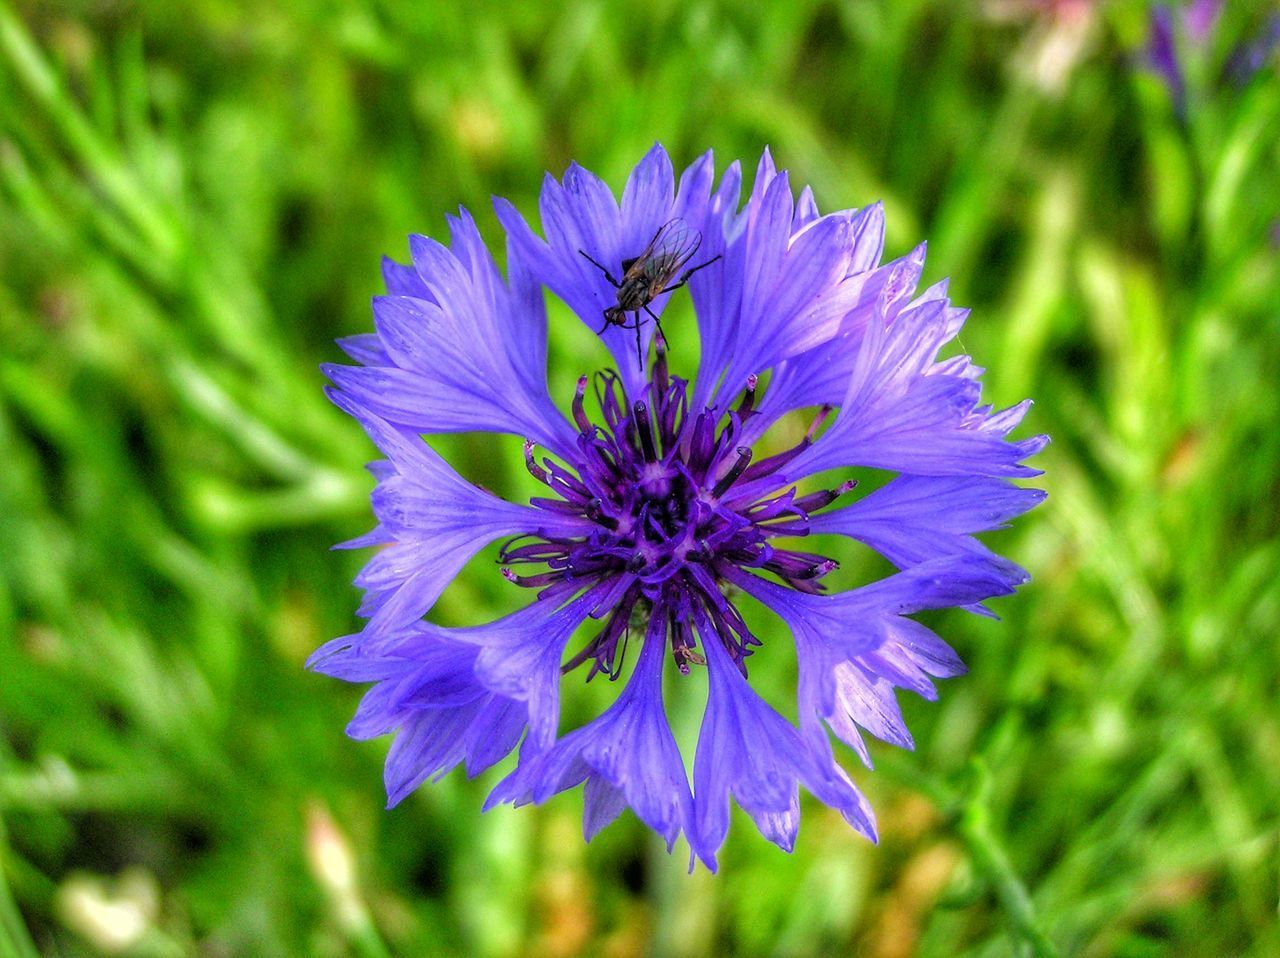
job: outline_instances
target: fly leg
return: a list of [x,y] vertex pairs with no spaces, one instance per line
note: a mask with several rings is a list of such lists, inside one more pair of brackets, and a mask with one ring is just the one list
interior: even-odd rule
[[609,270],[593,258],[583,250],[579,249],[578,252],[591,263],[599,269],[610,284],[615,288],[620,288],[621,284],[618,280],[616,280]]
[[[634,329],[636,334],[636,347],[638,363],[643,371],[644,365],[644,352],[642,340],[642,322],[638,309],[633,315],[633,320],[631,324],[623,323],[618,324],[619,328],[626,329]],[[662,332],[658,318],[646,305],[641,308],[658,324],[658,331]]]
[[719,254],[706,261],[681,273],[676,282],[664,289],[659,293],[668,293],[677,289],[685,285],[693,274],[702,269],[721,259],[721,254]]
[[663,342],[667,342],[664,331],[662,328],[659,317],[652,311],[647,304],[643,308],[648,315],[652,318],[656,326],[658,333],[662,338]]

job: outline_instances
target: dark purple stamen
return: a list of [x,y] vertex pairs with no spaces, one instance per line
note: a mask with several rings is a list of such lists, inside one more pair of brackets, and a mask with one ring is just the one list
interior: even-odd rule
[[526,440],[523,447],[525,462],[528,470],[539,482],[547,483],[547,475],[545,471],[537,465],[534,456],[535,444],[530,440]]
[[588,383],[588,377],[584,375],[579,378],[572,407],[574,420],[581,432],[590,432],[592,428],[591,424],[585,413],[583,401]]
[[752,458],[752,452],[750,448],[744,447],[737,447],[738,458],[731,468],[716,484],[712,493],[713,498],[720,498],[744,472]]
[[740,417],[745,420],[749,414],[753,411],[758,383],[758,376],[752,373],[747,379],[743,397],[737,410]]
[[641,446],[646,462],[651,463],[657,462],[658,455],[654,445],[652,425],[645,402],[636,402],[634,409],[635,425],[638,432]]
[[[524,536],[504,544],[500,554],[504,575],[515,584],[540,590],[540,599],[560,602],[591,587],[608,592],[594,616],[604,620],[599,632],[562,666],[566,672],[592,659],[588,680],[599,672],[618,679],[631,633],[655,617],[663,617],[672,656],[682,674],[707,661],[698,644],[719,641],[745,673],[744,660],[759,643],[725,593],[731,566],[767,572],[797,591],[814,594],[824,589],[820,580],[838,566],[831,558],[778,547],[778,536],[806,536],[809,517],[851,489],[854,483],[802,495],[770,478],[811,444],[831,409],[821,409],[803,440],[793,449],[759,460],[742,440],[744,422],[755,414],[759,385],[752,375],[736,407],[724,413],[712,407],[690,415],[687,382],[669,374],[664,343],[659,340],[652,378],[642,399],[627,404],[617,375],[608,370],[595,376],[595,393],[604,425],[592,424],[584,406],[588,377],[578,379],[571,411],[579,432],[572,469],[548,458],[536,461],[532,444],[525,444],[527,470],[555,495],[530,500],[536,508],[584,517],[593,524],[589,534],[568,538]],[[511,567],[539,564],[544,570],[520,576]]]

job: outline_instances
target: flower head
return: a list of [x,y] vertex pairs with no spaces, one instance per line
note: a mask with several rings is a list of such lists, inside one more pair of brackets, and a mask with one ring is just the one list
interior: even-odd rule
[[[1044,494],[1009,482],[1038,472],[1023,464],[1046,439],[1008,440],[1028,404],[997,411],[980,403],[980,370],[965,357],[936,358],[967,317],[938,285],[919,291],[925,248],[882,265],[883,213],[879,206],[821,216],[807,187],[798,197],[766,151],[744,204],[736,162],[716,182],[709,153],[676,178],[666,152],[656,145],[631,173],[620,204],[603,181],[577,165],[542,188],[540,237],[507,201],[495,201],[508,241],[505,280],[466,213],[450,220],[451,246],[412,236],[412,265],[385,264],[388,295],[374,299],[375,333],[342,342],[358,366],[327,366],[333,401],[359,421],[386,458],[373,465],[375,529],[349,546],[382,546],[362,573],[364,629],[318,649],[312,667],[350,681],[374,682],[348,731],[355,737],[397,734],[385,769],[390,803],[461,763],[474,775],[520,746],[516,768],[494,788],[488,804],[538,802],[585,782],[587,839],[628,806],[672,846],[680,834],[710,868],[728,831],[731,796],[770,840],[790,850],[799,826],[801,785],[874,840],[873,813],[832,751],[828,729],[870,764],[862,733],[912,747],[894,696],[899,687],[933,698],[932,680],[964,670],[954,651],[910,614],[953,606],[985,613],[984,601],[1010,592],[1028,576],[973,537],[1033,507]],[[526,504],[510,503],[465,481],[422,440],[422,434],[480,430],[524,436],[525,467],[546,490]],[[520,610],[491,622],[450,629],[423,620],[447,585],[480,549],[499,540],[503,576],[531,597]],[[564,415],[547,393],[545,286],[608,346],[617,367],[580,378]],[[880,581],[834,594],[823,582],[838,563],[800,546],[818,532],[851,537],[880,552],[900,571]],[[777,713],[749,684],[786,626],[799,660],[798,726]],[[579,671],[621,680],[614,704],[587,725],[559,735],[561,675]],[[663,704],[694,671],[707,673],[708,697],[690,779]],[[696,374],[688,380],[658,331],[664,306],[687,287],[703,344]],[[808,432],[786,449],[760,454],[769,428],[786,414],[816,407]],[[890,471],[898,477],[864,496],[851,481],[822,483],[821,475],[851,467]],[[758,635],[740,612],[744,595],[774,611],[779,624]],[[678,252],[660,246],[674,222],[682,239]],[[585,623],[589,639],[569,644]]]

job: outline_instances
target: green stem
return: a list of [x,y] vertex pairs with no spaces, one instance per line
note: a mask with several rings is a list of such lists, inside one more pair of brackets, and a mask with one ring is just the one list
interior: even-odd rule
[[1008,855],[994,829],[986,799],[989,791],[989,773],[980,759],[975,759],[972,766],[975,777],[975,785],[961,813],[958,825],[959,831],[968,849],[976,869],[990,884],[1018,934],[1028,943],[1035,958],[1056,958],[1058,952],[1046,933],[1040,928],[1031,895],[1015,871]]
[[895,753],[877,757],[877,768],[888,777],[926,796],[947,819],[956,822],[957,834],[965,844],[976,872],[989,883],[1018,935],[1028,943],[1035,958],[1056,958],[1058,952],[1046,933],[1041,929],[1030,893],[1017,874],[992,822],[989,809],[990,774],[981,758],[974,759],[970,766],[971,786],[964,795],[946,783],[920,770],[916,764]]
[[10,890],[6,873],[8,858],[8,848],[7,835],[2,817],[0,820],[0,950],[8,958],[39,958],[39,954]]

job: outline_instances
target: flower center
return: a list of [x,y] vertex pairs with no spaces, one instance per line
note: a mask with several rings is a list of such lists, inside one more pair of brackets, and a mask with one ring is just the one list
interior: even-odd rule
[[[631,629],[664,615],[672,654],[681,672],[688,674],[690,663],[705,664],[697,640],[722,642],[740,668],[753,645],[760,645],[726,595],[724,570],[731,565],[765,570],[793,588],[810,593],[822,591],[821,578],[838,566],[830,558],[779,547],[777,537],[807,535],[809,516],[852,488],[853,483],[801,496],[792,487],[778,494],[770,476],[809,446],[829,410],[823,409],[800,444],[776,455],[753,462],[753,450],[740,442],[746,422],[756,414],[757,380],[752,376],[737,405],[723,414],[713,406],[691,414],[688,408],[688,383],[670,375],[661,343],[644,398],[628,406],[618,376],[610,370],[596,375],[595,390],[604,424],[592,424],[584,409],[588,378],[580,378],[571,409],[579,431],[576,460],[571,469],[548,458],[536,459],[532,441],[525,444],[525,461],[531,474],[555,493],[555,498],[533,498],[530,504],[548,511],[585,517],[594,524],[589,534],[574,537],[522,536],[502,546],[503,575],[518,585],[541,589],[540,599],[561,602],[589,587],[605,587],[593,616],[607,619],[599,633],[564,666],[566,671],[594,659],[588,679],[599,672],[618,678]],[[546,565],[546,571],[519,576],[512,568],[529,564]]]

